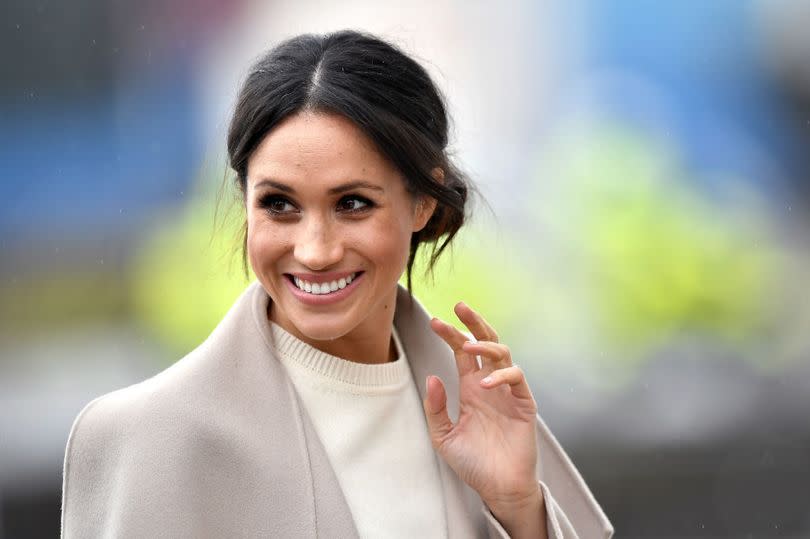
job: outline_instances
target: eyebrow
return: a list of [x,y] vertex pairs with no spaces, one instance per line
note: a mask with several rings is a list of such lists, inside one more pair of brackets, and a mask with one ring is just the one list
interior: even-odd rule
[[[381,186],[362,180],[355,180],[333,187],[328,190],[328,194],[339,194],[359,188],[363,188],[384,192],[384,190]],[[291,186],[271,179],[264,179],[255,184],[254,189],[264,186],[269,186],[286,193],[294,194],[295,190]]]

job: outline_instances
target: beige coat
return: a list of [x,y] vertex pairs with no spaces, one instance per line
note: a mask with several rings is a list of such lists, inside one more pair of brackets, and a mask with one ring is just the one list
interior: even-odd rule
[[[65,455],[62,509],[62,536],[67,538],[102,537],[141,538],[220,537],[347,538],[358,537],[351,514],[326,453],[281,363],[276,359],[266,315],[269,298],[258,283],[251,284],[206,341],[180,361],[150,379],[94,399],[80,412],[71,429]],[[539,478],[547,501],[549,536],[590,539],[612,536],[612,527],[562,448],[538,416]],[[458,418],[458,377],[452,352],[429,328],[429,315],[400,288],[394,320],[422,398],[427,373],[440,376],[445,381],[450,419]],[[439,458],[447,516],[447,538],[507,537],[478,496]],[[407,499],[392,502],[407,505]]]

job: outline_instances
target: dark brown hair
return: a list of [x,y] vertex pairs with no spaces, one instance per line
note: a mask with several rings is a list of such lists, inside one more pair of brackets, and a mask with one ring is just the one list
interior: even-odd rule
[[[264,54],[252,67],[240,91],[229,128],[227,144],[230,165],[236,173],[236,183],[244,196],[246,187],[248,158],[266,135],[288,116],[306,110],[340,114],[355,123],[377,147],[402,173],[408,192],[415,196],[429,196],[437,200],[436,209],[425,227],[412,235],[407,266],[407,283],[410,290],[412,268],[418,250],[424,243],[432,248],[427,269],[431,268],[464,223],[466,204],[470,188],[469,180],[451,161],[447,154],[448,134],[448,116],[443,98],[424,68],[393,45],[369,34],[346,30],[326,35],[301,35],[285,41]],[[438,167],[443,171],[443,181],[437,181],[431,172]],[[246,236],[243,240],[243,262],[247,268],[245,248]]]

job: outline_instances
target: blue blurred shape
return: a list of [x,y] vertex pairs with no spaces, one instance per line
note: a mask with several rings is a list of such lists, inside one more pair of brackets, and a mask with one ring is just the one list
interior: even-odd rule
[[41,99],[32,92],[27,103],[12,105],[6,104],[0,129],[0,162],[4,178],[0,185],[0,236],[13,241],[13,237],[49,236],[55,232],[70,234],[103,227],[115,231],[130,226],[151,209],[178,200],[191,180],[200,154],[195,135],[195,99],[189,71],[174,63],[159,71],[135,73],[132,81],[118,81],[113,91],[80,100]]
[[[694,170],[723,172],[722,177],[743,177],[769,190],[786,178],[801,178],[803,151],[783,103],[783,96],[772,80],[762,58],[762,41],[751,0],[714,0],[710,2],[657,2],[646,0],[585,0],[589,41],[587,60],[590,69],[597,72],[630,74],[629,78],[643,81],[654,89],[660,105],[667,111],[667,136],[676,140]],[[644,124],[650,119],[636,93],[614,80],[599,95],[599,107],[631,122]],[[701,181],[716,180],[718,175],[700,175]]]

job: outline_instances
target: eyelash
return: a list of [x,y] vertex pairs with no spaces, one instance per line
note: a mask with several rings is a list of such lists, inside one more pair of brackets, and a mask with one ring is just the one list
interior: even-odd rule
[[[375,206],[375,203],[364,197],[357,195],[347,195],[340,198],[337,204],[338,211],[348,214],[357,214],[362,213],[371,209]],[[284,204],[288,204],[295,207],[295,204],[285,197],[280,195],[268,195],[261,198],[259,202],[260,206],[266,210],[273,216],[285,216],[296,212],[292,211],[281,211],[277,209],[273,209],[274,205],[279,203]],[[345,209],[341,210],[339,209],[346,201],[358,201],[365,205],[359,208],[351,209]]]

